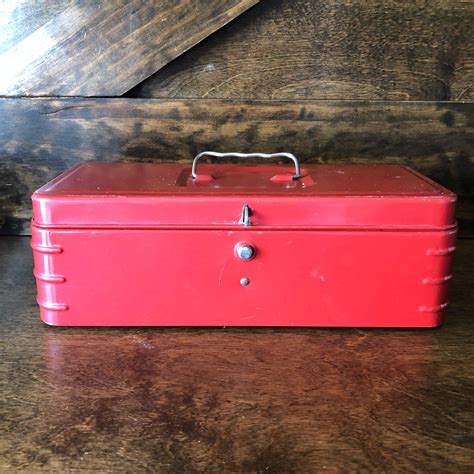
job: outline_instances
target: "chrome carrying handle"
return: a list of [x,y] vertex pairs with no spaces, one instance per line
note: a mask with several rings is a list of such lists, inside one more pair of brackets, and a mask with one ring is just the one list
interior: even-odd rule
[[224,157],[251,158],[251,157],[271,159],[272,158],[287,158],[291,159],[294,163],[295,167],[295,172],[291,178],[295,180],[300,178],[300,166],[297,158],[293,154],[285,152],[273,153],[274,154],[256,153],[244,153],[230,152],[224,153],[209,151],[205,151],[198,154],[194,159],[192,165],[192,169],[191,174],[193,179],[197,179],[197,166],[198,160],[204,156],[209,156],[221,158]]

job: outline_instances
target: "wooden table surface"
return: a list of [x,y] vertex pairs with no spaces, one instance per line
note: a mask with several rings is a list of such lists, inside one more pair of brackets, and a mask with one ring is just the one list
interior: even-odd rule
[[39,320],[28,237],[1,237],[0,242],[1,386],[0,471],[27,470],[126,472],[264,472],[373,471],[473,472],[474,468],[473,405],[474,386],[473,339],[474,334],[473,289],[474,241],[459,240],[448,322],[437,330],[279,329],[167,328],[119,329],[49,328]]

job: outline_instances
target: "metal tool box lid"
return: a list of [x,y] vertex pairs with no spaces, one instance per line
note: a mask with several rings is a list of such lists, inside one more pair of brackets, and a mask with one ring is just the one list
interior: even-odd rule
[[202,228],[227,229],[237,228],[264,229],[356,228],[363,229],[438,229],[455,225],[454,210],[455,197],[453,193],[407,167],[381,164],[314,164],[302,165],[299,179],[294,179],[294,168],[286,165],[201,164],[194,180],[190,164],[89,162],[75,166],[33,193],[34,224],[51,228]]

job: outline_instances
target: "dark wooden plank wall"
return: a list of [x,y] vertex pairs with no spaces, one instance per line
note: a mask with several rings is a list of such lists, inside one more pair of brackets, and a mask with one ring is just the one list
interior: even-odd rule
[[0,100],[0,116],[8,117],[0,131],[0,153],[2,157],[0,172],[0,218],[3,234],[27,233],[30,214],[30,196],[32,191],[66,168],[84,160],[114,160],[135,161],[182,160],[190,162],[194,155],[205,149],[273,152],[279,150],[294,152],[303,162],[351,161],[360,162],[389,162],[409,165],[459,192],[461,205],[459,217],[465,233],[472,232],[474,166],[470,154],[472,147],[471,127],[474,120],[474,106],[456,103],[406,102],[304,101],[299,102],[196,100],[115,99],[25,99]]
[[43,95],[110,96],[121,95],[169,62],[255,4],[258,0],[222,0],[218,2],[210,2],[206,0],[164,0],[158,1],[136,0],[119,0],[92,2],[74,2],[70,0],[50,2],[7,2],[0,13],[6,24],[0,35],[0,95]]
[[132,91],[130,95],[146,97],[281,99],[444,100],[469,100],[474,98],[474,44],[472,31],[474,22],[474,3],[461,0],[402,1],[392,0],[362,0],[357,2],[342,0],[264,0],[240,17],[164,68]]

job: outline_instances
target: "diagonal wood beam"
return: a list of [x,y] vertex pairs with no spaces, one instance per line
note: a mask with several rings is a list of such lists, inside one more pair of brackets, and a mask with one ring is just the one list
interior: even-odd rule
[[157,1],[135,0],[113,0],[107,1],[78,3],[69,1],[56,1],[38,4],[31,2],[24,4],[7,3],[0,7],[5,26],[0,34],[0,95],[9,96],[115,96],[123,94],[178,56],[258,2],[260,0],[163,0]]

